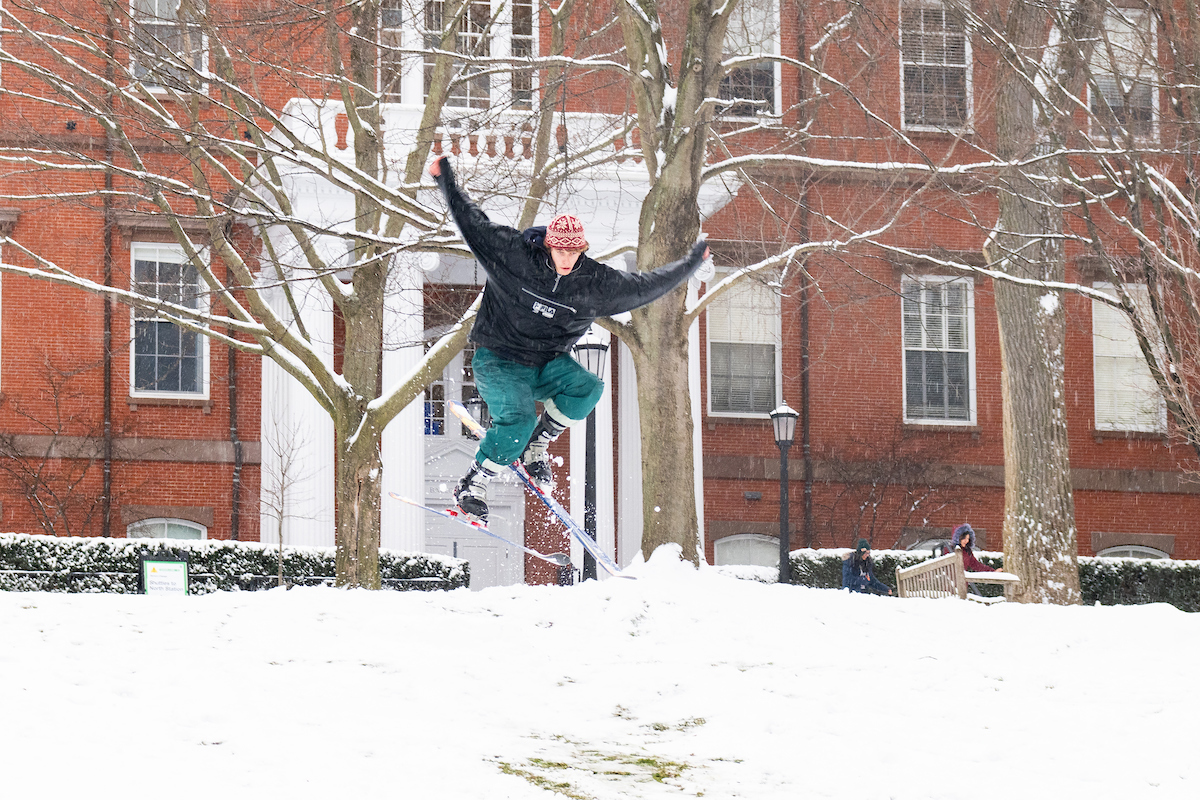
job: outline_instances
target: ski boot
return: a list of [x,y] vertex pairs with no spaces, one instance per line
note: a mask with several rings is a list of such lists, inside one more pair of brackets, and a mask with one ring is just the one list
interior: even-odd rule
[[498,473],[498,469],[493,469],[490,461],[483,464],[475,462],[467,473],[461,480],[454,491],[454,498],[459,508],[466,517],[483,525],[487,525],[489,509],[487,503],[487,485]]
[[548,446],[568,427],[553,418],[548,413],[543,412],[522,456],[522,463],[531,480],[539,489],[548,494],[556,487],[548,453]]

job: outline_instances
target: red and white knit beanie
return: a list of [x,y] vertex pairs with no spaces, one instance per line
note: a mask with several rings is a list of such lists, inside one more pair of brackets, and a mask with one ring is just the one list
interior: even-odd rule
[[546,247],[573,250],[585,250],[589,246],[584,234],[583,226],[577,217],[567,214],[560,214],[553,218],[548,226],[544,241]]

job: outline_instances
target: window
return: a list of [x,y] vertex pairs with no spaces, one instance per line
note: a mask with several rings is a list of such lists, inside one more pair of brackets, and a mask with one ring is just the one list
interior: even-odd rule
[[[133,350],[131,360],[131,381],[133,394],[205,397],[208,389],[207,370],[208,341],[206,337],[195,331],[186,330],[171,322],[159,318],[152,310],[134,309],[131,315],[132,321]],[[201,309],[202,295],[199,276],[194,266],[185,262],[180,248],[166,245],[135,245],[132,252],[133,264],[133,290],[141,294],[194,309]]]
[[1152,137],[1155,131],[1156,81],[1154,36],[1150,16],[1145,10],[1123,9],[1109,10],[1105,17],[1104,34],[1093,50],[1091,66],[1095,85],[1089,91],[1094,134],[1119,135],[1123,130],[1136,137]]
[[[534,8],[532,0],[513,0],[512,4],[511,53],[514,58],[532,58],[534,54],[533,20]],[[512,76],[512,103],[515,108],[531,109],[533,97],[533,71],[528,69],[514,69]]]
[[749,565],[769,567],[777,567],[779,563],[779,538],[760,534],[737,534],[714,540],[714,557],[715,565]]
[[926,278],[904,278],[902,285],[902,315],[904,403],[905,422],[969,423],[974,421],[973,340],[973,306],[972,285],[968,280],[957,278],[930,277]]
[[780,298],[776,289],[750,277],[742,280],[710,305],[706,311],[709,365],[709,413],[747,415],[765,415],[778,405],[777,377],[780,336]]
[[447,401],[454,400],[465,403],[478,395],[475,386],[472,363],[476,347],[475,342],[468,342],[464,350],[447,365],[440,379],[434,381],[425,389],[424,418],[424,431],[426,435],[442,436],[453,435],[470,437],[463,425],[448,424],[447,420],[454,422],[446,407]]
[[196,73],[203,74],[207,63],[204,36],[196,15],[204,13],[204,3],[200,0],[187,4],[184,13],[180,13],[181,0],[133,0],[132,8],[134,48],[133,75],[146,84],[180,89],[197,87],[201,82]]
[[205,540],[208,532],[205,526],[187,520],[158,518],[138,521],[127,526],[126,532],[127,538],[155,538]]
[[971,78],[969,43],[963,18],[960,13],[935,0],[903,0],[901,8],[902,105],[904,127],[955,129],[967,127],[970,119],[970,92]]
[[403,44],[402,18],[403,19],[401,0],[381,0],[379,12],[379,36],[381,48],[379,65],[381,101],[386,102],[401,102],[401,81],[403,73],[403,60],[399,51]]
[[[532,0],[515,0],[508,2],[494,0],[469,0],[458,22],[454,50],[458,53],[477,58],[526,58],[534,55],[534,8]],[[455,62],[458,81],[451,86],[447,102],[448,108],[485,109],[510,102],[514,108],[532,109],[533,87],[533,72],[528,69],[514,69],[510,72],[493,70],[489,65]],[[439,47],[446,5],[442,0],[426,0],[424,19],[425,48],[433,49]],[[424,62],[424,97],[429,94],[435,62],[433,54],[427,53]]]
[[[1092,300],[1092,309],[1095,422],[1096,430],[1163,432],[1166,428],[1165,402],[1149,369],[1130,320],[1123,312],[1097,300]],[[1149,304],[1149,294],[1145,285],[1126,284],[1125,288],[1138,308],[1146,308]],[[1097,283],[1094,287],[1116,296],[1112,283]]]
[[1111,547],[1096,553],[1100,557],[1116,557],[1131,558],[1154,559],[1166,559],[1171,557],[1168,554],[1154,548],[1138,545],[1125,545],[1121,546]]
[[[733,66],[722,80],[718,97],[729,102],[724,108],[724,113],[733,116],[753,116],[760,113],[775,114],[776,63],[771,60]],[[778,28],[778,21],[773,0],[746,0],[738,4],[729,21],[725,39],[725,58],[747,56],[759,53],[775,54],[777,50],[776,39]]]

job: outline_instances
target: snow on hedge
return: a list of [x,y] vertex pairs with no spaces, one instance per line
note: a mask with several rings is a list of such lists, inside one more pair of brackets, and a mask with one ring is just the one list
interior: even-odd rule
[[[277,545],[223,540],[121,539],[94,537],[65,537],[9,533],[0,535],[0,591],[136,592],[141,556],[184,558],[189,562],[190,589],[195,595],[221,590],[248,590],[274,587],[279,565],[279,549]],[[469,567],[465,560],[438,555],[389,550],[380,550],[380,569],[385,588],[405,589],[452,588],[466,587],[469,582]],[[336,572],[334,547],[283,547],[283,573],[286,582],[310,584],[331,581]]]

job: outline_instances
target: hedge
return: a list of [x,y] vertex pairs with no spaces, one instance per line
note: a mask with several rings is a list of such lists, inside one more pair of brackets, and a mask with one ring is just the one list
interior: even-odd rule
[[[1078,560],[1082,596],[1084,604],[1129,605],[1163,602],[1189,612],[1200,611],[1200,561],[1095,557],[1080,556]],[[841,588],[842,556],[850,551],[843,549],[815,550],[804,549],[791,552],[792,583],[815,588]],[[877,550],[872,552],[877,578],[895,589],[897,568],[911,566],[932,557],[924,551]],[[1002,559],[998,553],[978,553],[979,560],[991,567],[1002,568]],[[1002,593],[1002,587],[980,585],[980,594],[994,596]]]
[[[13,533],[0,535],[0,591],[98,592],[136,593],[142,555],[189,561],[189,591],[195,595],[218,591],[246,591],[272,588],[278,584],[279,549],[277,545],[223,540],[121,539],[91,537],[61,537]],[[380,550],[380,571],[384,588],[400,590],[428,590],[462,588],[469,585],[469,566],[465,560],[437,555]],[[283,547],[283,571],[286,584],[320,585],[333,583],[335,572],[335,552],[333,547]]]

